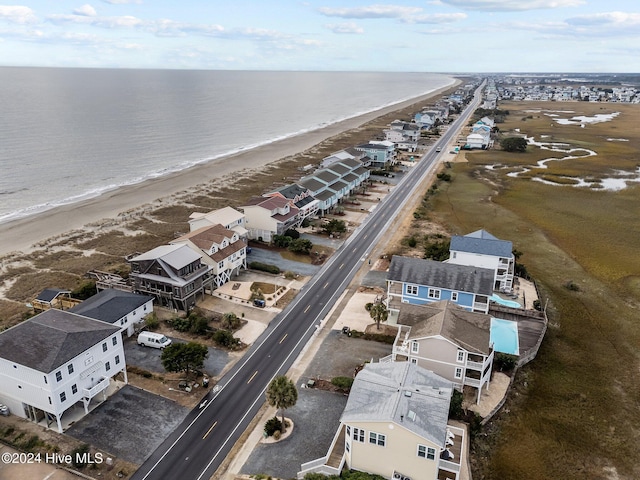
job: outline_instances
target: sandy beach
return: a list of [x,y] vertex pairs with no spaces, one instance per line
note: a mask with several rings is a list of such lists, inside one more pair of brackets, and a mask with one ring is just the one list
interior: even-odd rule
[[[454,83],[425,95],[309,132],[187,169],[179,172],[131,186],[123,187],[95,198],[81,202],[54,208],[42,213],[0,225],[0,257],[9,254],[28,253],[34,249],[37,243],[90,225],[116,218],[120,215],[143,207],[158,199],[170,197],[180,192],[188,191],[194,193],[207,184],[211,189],[211,183],[240,172],[258,171],[261,167],[304,151],[333,136],[358,127],[378,117],[427,100],[452,87]],[[78,183],[82,180],[81,174],[78,174]]]

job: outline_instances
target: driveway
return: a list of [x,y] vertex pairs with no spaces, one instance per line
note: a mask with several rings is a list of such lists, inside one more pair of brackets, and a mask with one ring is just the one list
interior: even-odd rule
[[129,385],[121,389],[70,428],[65,433],[73,437],[135,464],[141,464],[153,452],[187,415],[189,409],[167,399]]
[[279,252],[253,247],[252,248],[252,252],[247,257],[247,262],[248,264],[255,261],[278,266],[283,271],[289,271],[306,276],[313,276],[316,272],[320,270],[321,266],[317,266],[305,263],[288,260],[282,257]]
[[259,443],[252,452],[249,458],[242,468],[240,473],[252,475],[263,474],[279,478],[295,478],[301,464],[325,456],[339,425],[339,420],[348,399],[345,395],[324,391],[309,389],[298,389],[298,401],[295,406],[285,411],[285,417],[293,419],[294,429],[290,436],[280,442],[268,444]]
[[[149,347],[142,347],[136,343],[135,337],[132,337],[124,341],[124,346],[126,363],[143,369],[151,372],[164,373],[165,370],[161,362],[161,350]],[[226,351],[212,347],[208,347],[208,355],[204,362],[204,371],[211,377],[215,377],[219,375],[229,361],[229,355]],[[185,341],[177,338],[170,337],[173,343],[185,343]]]

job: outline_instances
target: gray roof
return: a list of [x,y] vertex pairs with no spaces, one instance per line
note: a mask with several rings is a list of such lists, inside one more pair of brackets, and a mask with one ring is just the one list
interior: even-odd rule
[[50,302],[55,299],[58,295],[63,294],[70,294],[71,292],[67,290],[52,288],[47,288],[42,291],[36,298],[38,300],[44,302]]
[[459,236],[455,235],[451,237],[450,251],[456,251],[474,253],[501,257],[506,258],[511,258],[513,250],[513,246],[511,241],[502,240],[498,239],[484,230],[479,230],[470,234],[463,236]]
[[44,312],[0,333],[0,357],[12,362],[25,366],[44,373],[50,373],[120,330],[119,328],[103,322],[65,311],[52,309]]
[[325,188],[325,183],[321,182],[316,179],[312,177],[310,177],[303,179],[299,184],[313,192],[317,192]]
[[490,296],[493,290],[494,271],[489,269],[445,263],[428,260],[397,256],[393,256],[389,269],[388,280],[433,287],[443,288],[456,291],[473,293]]
[[298,195],[302,195],[308,190],[297,184],[291,184],[279,188],[269,193],[273,193],[277,192],[281,194],[288,199],[294,199]]
[[400,304],[399,314],[397,320],[399,324],[412,326],[408,339],[420,339],[439,335],[470,352],[486,355],[491,354],[490,341],[490,334],[491,316],[486,314],[471,312],[449,301],[442,301],[421,305],[415,305],[406,303]]
[[175,245],[162,245],[135,257],[130,260],[131,262],[154,260],[161,260],[172,267],[178,270],[200,259],[201,257],[187,246],[182,244],[177,244]]
[[341,176],[351,171],[351,168],[348,167],[339,163],[335,163],[337,164],[333,164],[328,167],[327,166],[327,170],[331,170],[332,172],[336,173]]
[[354,381],[341,419],[342,423],[363,422],[393,422],[438,445],[445,446],[449,407],[452,391],[452,383],[430,371],[409,362],[367,363],[364,369],[359,372]]
[[[343,159],[339,162],[342,164],[353,169],[353,168],[357,168],[357,167],[362,165],[362,163],[358,160],[354,158],[346,158],[348,159]],[[361,155],[361,152],[357,152],[360,153]]]
[[102,290],[102,291],[70,309],[69,312],[75,313],[98,320],[110,323],[115,323],[136,309],[153,300],[150,296],[143,295],[111,289]]
[[316,198],[321,201],[325,201],[335,196],[337,194],[334,192],[329,190],[325,190],[316,195]]
[[313,175],[318,179],[323,181],[326,183],[332,183],[336,181],[339,177],[340,176],[326,169],[322,169],[324,170],[319,170]]

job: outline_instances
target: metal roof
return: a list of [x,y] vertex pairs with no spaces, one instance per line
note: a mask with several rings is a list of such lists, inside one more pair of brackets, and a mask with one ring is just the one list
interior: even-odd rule
[[110,323],[115,323],[136,309],[153,300],[153,297],[112,289],[106,289],[91,297],[70,309],[69,312],[79,314],[94,319]]
[[450,251],[456,251],[474,253],[494,256],[506,258],[512,258],[513,246],[512,241],[500,240],[484,230],[480,230],[464,236],[459,236],[455,235],[451,237]]

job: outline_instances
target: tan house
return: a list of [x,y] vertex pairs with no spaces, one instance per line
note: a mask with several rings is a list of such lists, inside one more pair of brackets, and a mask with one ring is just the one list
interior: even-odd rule
[[477,388],[477,401],[479,402],[483,386],[488,389],[491,376],[494,353],[490,340],[491,316],[486,314],[470,312],[448,300],[424,305],[401,304],[398,319],[399,328],[392,352],[392,361],[405,360],[430,370],[450,381],[460,390],[465,386],[471,386]]
[[220,209],[211,211],[206,213],[199,212],[195,212],[190,215],[189,220],[190,231],[194,231],[206,226],[210,226],[219,224],[223,226],[227,229],[235,231],[240,238],[246,238],[248,233],[245,227],[245,217],[243,213],[238,211],[231,207],[225,207]]
[[203,227],[182,236],[169,243],[173,245],[184,244],[201,256],[203,263],[211,266],[210,274],[213,278],[213,284],[218,287],[229,281],[232,275],[238,275],[241,268],[246,269],[246,241],[240,237],[236,231],[228,229],[219,224]]
[[303,464],[298,479],[310,472],[338,475],[343,467],[380,475],[388,479],[407,480],[458,480],[465,437],[462,429],[447,425],[452,388],[451,382],[410,362],[368,364],[356,376],[341,420],[341,424],[328,453],[325,457]]
[[271,242],[274,235],[283,235],[286,230],[292,228],[298,227],[302,220],[299,215],[300,211],[297,207],[291,205],[288,199],[275,196],[277,197],[258,197],[250,200],[248,205],[241,207],[244,212],[246,225],[249,239],[267,242]]

